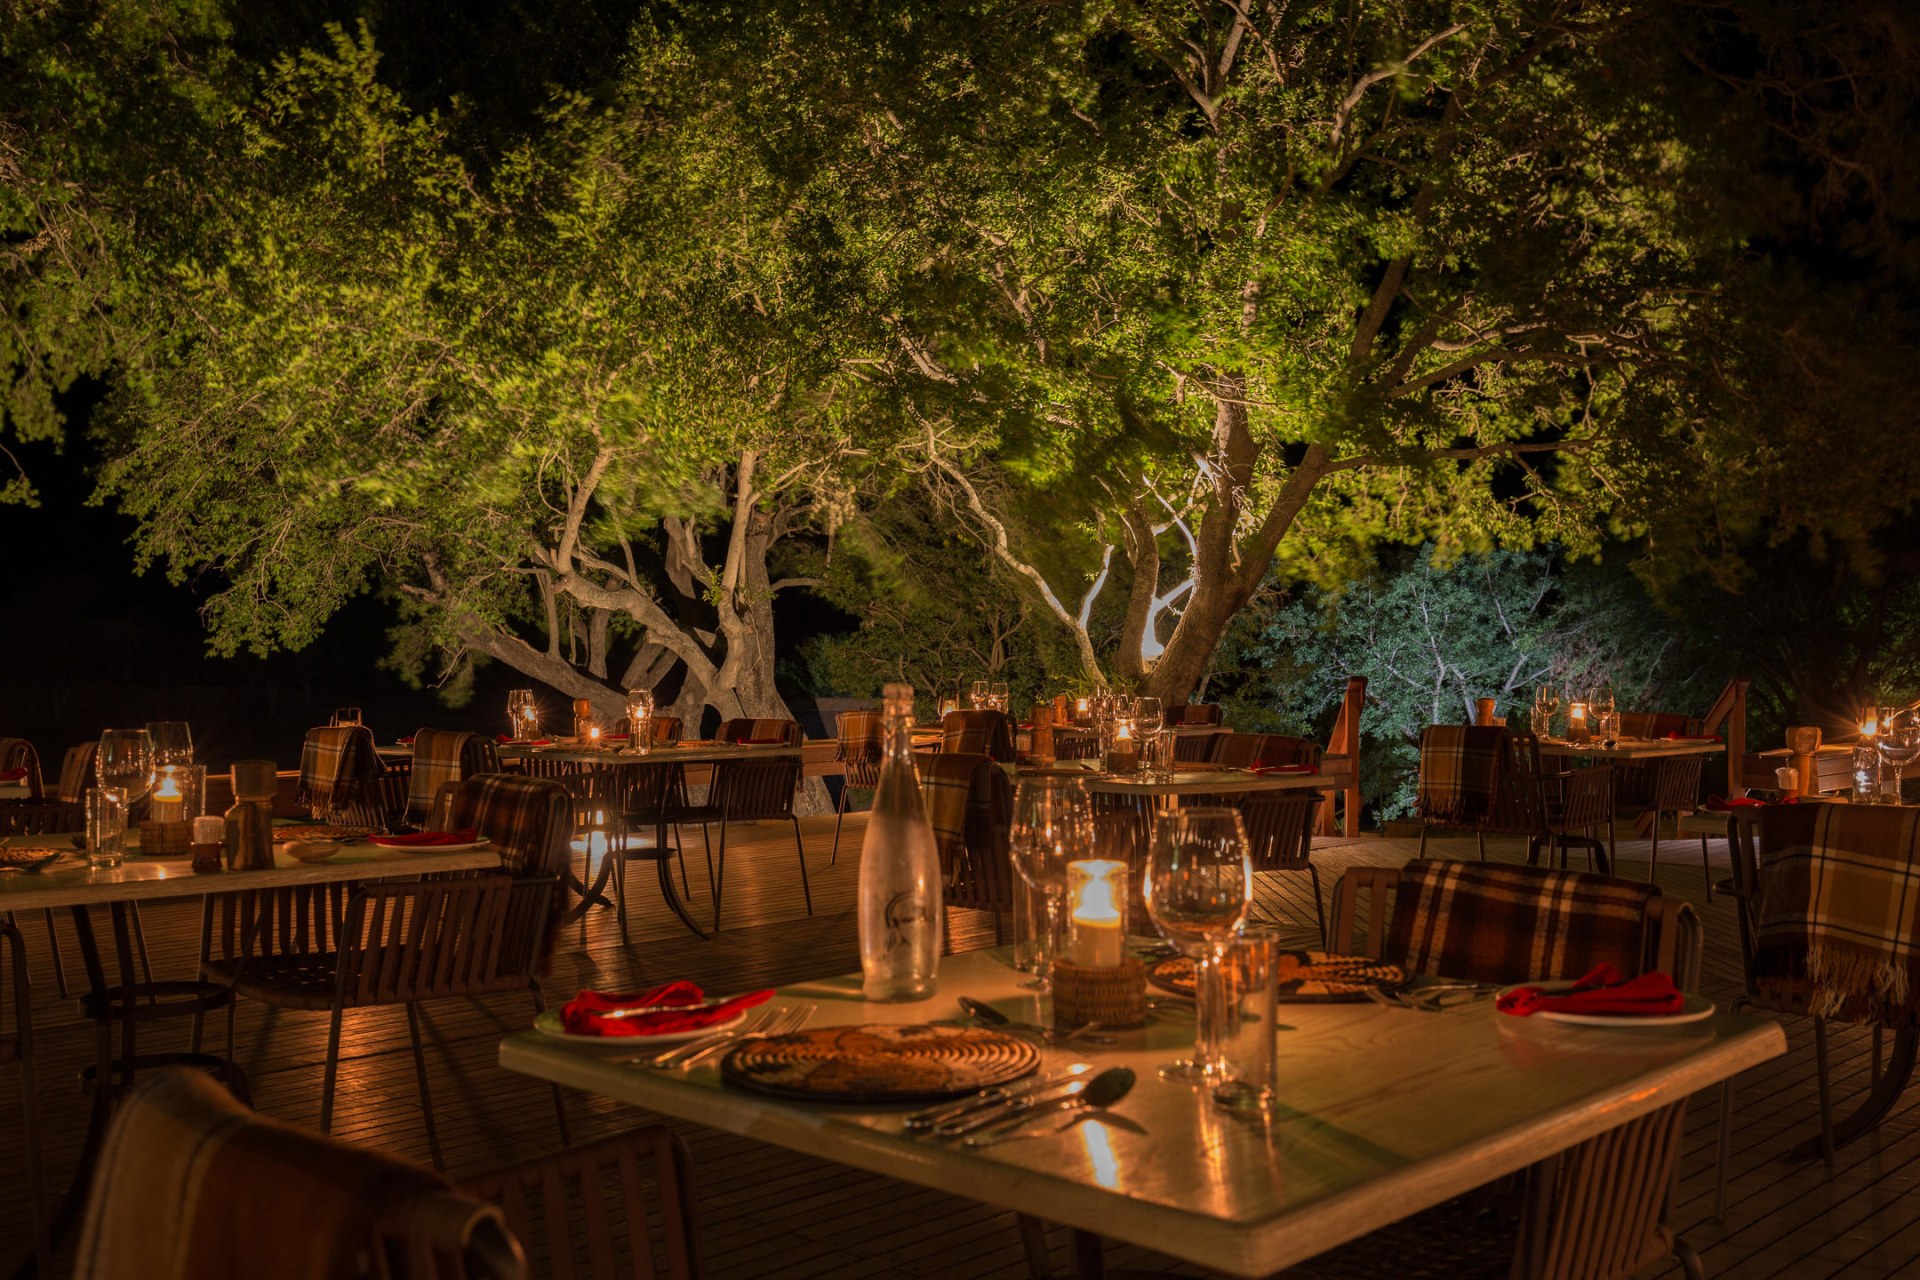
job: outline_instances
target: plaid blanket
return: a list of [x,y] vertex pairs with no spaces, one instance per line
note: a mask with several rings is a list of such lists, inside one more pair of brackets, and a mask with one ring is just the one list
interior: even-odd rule
[[311,728],[304,742],[296,802],[304,806],[315,820],[344,819],[380,827],[385,821],[379,783],[384,770],[376,752],[371,730],[361,724]]
[[734,718],[722,723],[716,733],[716,741],[732,744],[776,742],[785,745],[799,745],[801,738],[800,726],[796,721],[770,718]]
[[1000,767],[988,756],[977,753],[941,753],[916,753],[923,798],[939,853],[943,875],[951,880],[957,869],[970,861],[970,853],[986,857],[996,829],[1000,830],[999,847],[1005,848],[1005,833],[1011,822],[1010,788]]
[[1422,730],[1416,809],[1423,819],[1440,825],[1474,827],[1492,818],[1501,791],[1507,732],[1503,727],[1452,725],[1430,725]]
[[10,773],[17,770],[25,770],[21,780],[28,786],[30,799],[39,800],[44,798],[42,773],[37,752],[31,742],[22,738],[6,737],[0,739],[0,773]]
[[[520,878],[547,875],[562,878],[571,854],[574,813],[572,796],[563,784],[553,779],[490,773],[443,786],[435,798],[430,829],[446,831],[473,829],[488,840],[500,856],[503,868]],[[566,895],[558,882],[549,897],[547,917],[535,942],[535,973],[546,973],[560,926],[566,914]]]
[[1629,976],[1642,970],[1648,901],[1661,893],[1656,885],[1546,868],[1418,859],[1404,868],[1390,922],[1385,958],[1403,964],[1414,974],[1503,983],[1573,979],[1606,962]]
[[416,731],[405,819],[410,825],[419,826],[425,824],[442,785],[469,777],[503,772],[495,743],[484,735],[462,731],[426,729]]
[[1015,761],[1013,722],[1006,713],[992,710],[950,712],[942,720],[943,737],[942,754],[985,755],[998,762],[1011,763]]
[[1811,804],[1760,808],[1760,913],[1755,939],[1754,977],[1761,994],[1781,1006],[1846,1020],[1903,1023],[1920,1008],[1920,944],[1920,809],[1878,805]]
[[[120,1104],[104,1144],[78,1240],[75,1274],[94,1280],[210,1280],[214,1277],[271,1276],[286,1280],[328,1280],[353,1274],[381,1219],[405,1221],[410,1203],[458,1194],[432,1171],[254,1114],[204,1073],[175,1068],[144,1075]],[[498,1210],[474,1200],[467,1207],[473,1218],[500,1221]]]

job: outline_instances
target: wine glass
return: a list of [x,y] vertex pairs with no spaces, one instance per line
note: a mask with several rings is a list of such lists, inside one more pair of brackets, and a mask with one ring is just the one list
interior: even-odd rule
[[1004,713],[1008,710],[1010,701],[1009,684],[1004,681],[995,681],[990,684],[988,698],[991,707]]
[[990,683],[984,679],[978,679],[972,682],[970,697],[970,705],[972,710],[977,710],[987,709],[990,695]]
[[96,779],[101,789],[116,798],[121,804],[129,806],[146,796],[153,784],[157,768],[152,741],[145,729],[109,729],[103,732],[96,755]]
[[1139,696],[1134,703],[1134,724],[1143,752],[1147,753],[1150,775],[1165,776],[1170,773],[1169,753],[1163,749],[1168,745],[1161,737],[1165,722],[1161,699],[1151,696]]
[[189,723],[180,721],[157,721],[146,724],[146,731],[152,745],[156,767],[169,765],[186,766],[193,764],[193,750]]
[[1602,681],[1590,694],[1590,709],[1594,716],[1599,738],[1605,745],[1614,742],[1616,735],[1616,703],[1614,691],[1610,683]]
[[1195,962],[1197,1035],[1194,1056],[1161,1068],[1161,1079],[1203,1086],[1219,1085],[1229,1073],[1221,1048],[1230,1002],[1221,984],[1221,958],[1243,930],[1252,899],[1253,883],[1245,831],[1239,811],[1227,807],[1195,806],[1158,817],[1144,885],[1147,912],[1165,938]]
[[514,689],[509,691],[507,698],[507,712],[509,723],[509,736],[520,737],[528,708],[531,706],[533,695],[531,689]]
[[1016,790],[1010,838],[1011,862],[1020,876],[1044,902],[1044,940],[1034,951],[1040,975],[1025,987],[1043,992],[1050,989],[1047,971],[1058,932],[1067,882],[1066,863],[1093,856],[1093,819],[1088,795],[1077,778],[1039,775],[1022,780]]
[[1533,730],[1537,737],[1551,737],[1554,718],[1559,710],[1561,702],[1560,691],[1555,685],[1543,683],[1537,687],[1533,707]]
[[1883,776],[1883,788],[1891,791],[1890,804],[1901,805],[1901,781],[1906,767],[1920,757],[1920,707],[1909,707],[1892,713],[1883,712],[1878,727],[1876,746],[1883,764],[1891,767]]

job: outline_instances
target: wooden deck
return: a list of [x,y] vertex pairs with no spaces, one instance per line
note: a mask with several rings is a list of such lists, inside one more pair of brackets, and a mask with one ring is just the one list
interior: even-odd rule
[[[1690,1113],[1677,1225],[1703,1255],[1710,1275],[1729,1277],[1883,1277],[1920,1272],[1920,1089],[1912,1090],[1879,1132],[1842,1151],[1837,1170],[1784,1160],[1785,1149],[1814,1131],[1815,1093],[1810,1028],[1789,1024],[1790,1054],[1739,1080],[1727,1220],[1711,1222],[1716,1101],[1702,1096]],[[713,1277],[836,1276],[1020,1277],[1026,1274],[1012,1215],[677,1121],[693,1151],[706,1262]],[[730,852],[726,929],[709,942],[695,940],[660,906],[650,867],[636,863],[629,941],[609,911],[595,911],[569,931],[548,992],[561,999],[580,987],[630,989],[682,976],[723,991],[834,974],[858,967],[853,914],[862,818],[850,815],[837,866],[827,865],[832,819],[804,819],[816,915],[804,915],[790,827],[738,830]],[[495,1044],[531,1016],[525,1000],[452,1001],[426,1008],[439,1126],[451,1173],[467,1174],[552,1149],[557,1142],[546,1089],[495,1066]],[[335,1133],[342,1138],[427,1160],[402,1010],[376,1010],[348,1016]],[[38,917],[22,920],[32,953],[49,1176],[63,1187],[77,1155],[86,1111],[74,1075],[92,1053],[92,1031],[54,991],[45,923]],[[283,1014],[242,1006],[236,1050],[262,1111],[299,1123],[317,1120],[325,1014]],[[1733,918],[1724,897],[1706,904],[1697,846],[1663,841],[1661,883],[1701,908],[1708,925],[1706,993],[1727,1000],[1740,986]],[[26,1250],[20,1119],[13,1069],[0,1065],[0,1235],[8,1261]],[[143,920],[157,975],[190,975],[197,955],[198,908],[185,903],[149,907]],[[1413,856],[1413,842],[1364,838],[1322,841],[1315,854],[1328,890],[1347,864],[1393,865]],[[1834,1036],[1836,1107],[1842,1114],[1868,1084],[1867,1035],[1843,1030]],[[1280,875],[1260,887],[1262,911],[1313,928],[1305,877]],[[646,1121],[650,1116],[577,1095],[569,1101],[577,1137],[589,1137]],[[992,944],[991,922],[973,912],[954,912],[954,949]],[[1109,1264],[1203,1274],[1133,1247],[1111,1246]],[[690,864],[696,913],[708,900],[696,834]],[[1622,845],[1623,874],[1643,874],[1646,845]],[[1472,841],[1448,842],[1436,850],[1471,857]],[[78,965],[68,921],[59,924],[70,961]],[[1057,1266],[1066,1267],[1064,1234],[1056,1234]],[[1496,844],[1495,855],[1512,860],[1515,848]]]

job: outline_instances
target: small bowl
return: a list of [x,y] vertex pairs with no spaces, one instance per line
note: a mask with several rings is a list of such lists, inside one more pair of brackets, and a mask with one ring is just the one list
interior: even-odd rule
[[316,863],[325,861],[341,850],[339,841],[329,840],[287,841],[279,847],[296,860],[305,863]]

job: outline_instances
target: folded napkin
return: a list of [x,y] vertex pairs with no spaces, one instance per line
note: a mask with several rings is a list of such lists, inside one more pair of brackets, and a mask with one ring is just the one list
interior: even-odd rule
[[[616,1037],[651,1036],[695,1030],[727,1022],[746,1010],[766,1002],[774,993],[770,990],[759,990],[730,999],[710,1008],[700,1008],[705,998],[700,986],[683,979],[643,993],[607,993],[584,990],[560,1009],[561,1022],[568,1034]],[[605,1017],[615,1010],[658,1005],[690,1007],[684,1012],[671,1008],[631,1017]]]
[[415,740],[413,736],[408,736],[397,739],[398,745],[412,745]]
[[377,835],[369,837],[373,844],[394,847],[430,847],[474,843],[479,833],[473,829],[449,831],[427,831],[394,835]]
[[626,733],[604,734],[603,736],[605,740],[621,741],[628,740],[630,735]]
[[1721,736],[1708,734],[1692,735],[1671,732],[1663,736],[1664,740],[1679,742],[1704,742],[1717,743],[1722,741]]
[[9,782],[16,782],[24,780],[28,774],[28,769],[24,767],[0,771],[0,783]]
[[1313,766],[1300,763],[1289,763],[1276,765],[1255,765],[1248,767],[1247,772],[1257,775],[1262,775],[1278,773],[1287,774],[1317,774],[1317,769]]
[[1772,802],[1745,796],[1739,796],[1728,798],[1710,794],[1702,804],[1706,810],[1716,812],[1725,812],[1740,808],[1753,807],[1762,807],[1772,803],[1797,803],[1797,797]]
[[1520,986],[1499,995],[1496,1007],[1503,1013],[1523,1017],[1542,1012],[1630,1017],[1641,1016],[1666,1016],[1680,1013],[1684,1007],[1684,997],[1667,973],[1655,971],[1625,980],[1615,967],[1603,964],[1580,979],[1570,990],[1550,991],[1538,986]]

